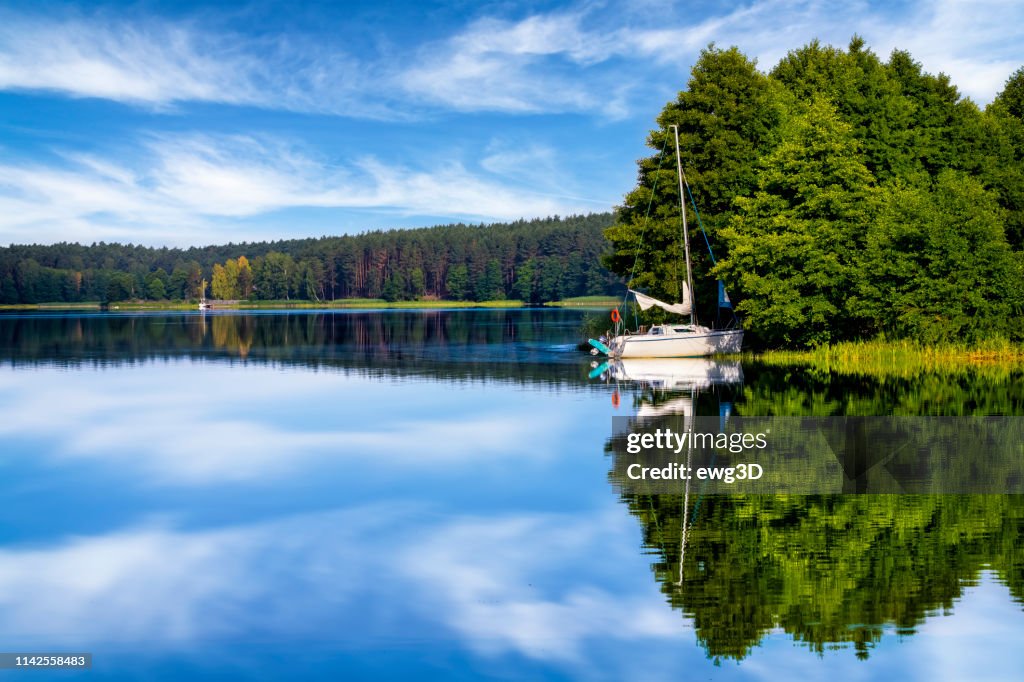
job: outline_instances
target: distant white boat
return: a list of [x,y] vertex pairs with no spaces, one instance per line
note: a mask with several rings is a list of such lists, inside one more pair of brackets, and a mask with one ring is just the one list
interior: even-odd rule
[[[713,329],[697,324],[692,303],[693,282],[685,202],[685,177],[683,173],[677,126],[672,126],[675,136],[676,151],[687,280],[683,285],[682,301],[675,303],[667,303],[633,290],[629,290],[642,310],[658,307],[672,313],[690,318],[689,324],[668,324],[656,325],[645,331],[633,333],[626,330],[616,311],[612,314],[616,325],[616,334],[605,344],[590,342],[594,347],[614,358],[654,358],[695,357],[739,353],[742,346],[743,332],[742,328],[722,329]],[[719,307],[732,307],[723,285],[719,286]]]
[[210,303],[204,298],[199,301],[198,308],[200,310],[207,310],[211,308]]

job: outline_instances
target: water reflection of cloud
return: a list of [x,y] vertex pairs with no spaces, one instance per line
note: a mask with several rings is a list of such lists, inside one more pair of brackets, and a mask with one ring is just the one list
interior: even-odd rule
[[[434,533],[406,552],[409,574],[446,617],[447,625],[460,634],[478,652],[494,654],[514,651],[534,659],[579,662],[586,660],[582,647],[586,642],[609,638],[629,641],[680,636],[682,622],[653,590],[637,589],[641,584],[615,594],[587,579],[597,564],[635,561],[635,557],[614,556],[614,548],[629,547],[628,543],[607,543],[608,535],[629,535],[619,516],[598,514],[586,521],[566,516],[531,516],[497,519],[472,519],[458,521]],[[556,560],[566,574],[553,577],[547,574]]]
[[327,373],[281,372],[268,367],[232,368],[212,366],[202,372],[181,372],[174,362],[145,371],[63,372],[54,369],[0,373],[7,396],[18,396],[18,401],[0,399],[6,417],[0,425],[0,437],[46,440],[45,451],[57,456],[108,461],[143,472],[156,482],[186,484],[255,480],[294,471],[325,459],[359,458],[383,469],[393,466],[437,468],[487,456],[534,458],[554,455],[565,420],[553,411],[539,415],[535,405],[493,404],[470,395],[435,395],[436,383],[407,381],[400,391],[372,379]]
[[272,637],[299,641],[310,637],[350,642],[376,638],[397,640],[418,637],[487,654],[516,654],[547,661],[580,661],[589,641],[679,636],[681,624],[649,581],[621,584],[621,564],[611,572],[599,560],[616,561],[615,550],[633,553],[635,528],[610,513],[574,516],[559,514],[450,519],[421,509],[374,506],[244,526],[192,531],[152,525],[98,536],[71,538],[55,545],[0,549],[0,638],[10,642],[141,643],[169,648],[184,642]]
[[347,512],[307,516],[284,521],[212,530],[186,531],[155,524],[93,537],[74,537],[53,546],[0,549],[0,639],[13,640],[96,642],[155,642],[165,644],[238,634],[305,632],[307,616],[351,598],[374,573],[365,569],[369,558],[380,556],[370,547],[377,532],[395,518],[395,511],[381,508],[364,508]]
[[[62,645],[101,649],[116,644],[140,649],[151,657],[201,647],[204,656],[272,640],[286,648],[316,644],[365,651],[423,646],[443,656],[469,654],[479,661],[529,661],[585,679],[660,679],[711,671],[680,614],[667,605],[637,548],[637,528],[613,507],[577,514],[505,514],[489,517],[443,516],[431,508],[380,504],[237,526],[190,530],[155,523],[95,536],[70,538],[51,545],[0,548],[0,639],[13,647]],[[1012,679],[1020,664],[1015,639],[1019,634],[1020,607],[1006,598],[1006,588],[987,575],[955,606],[953,618],[931,618],[912,636],[899,640],[890,631],[865,663],[854,661],[851,649],[812,655],[783,632],[767,637],[748,660],[712,670],[729,679],[777,679],[779,675],[840,680],[896,678]]]

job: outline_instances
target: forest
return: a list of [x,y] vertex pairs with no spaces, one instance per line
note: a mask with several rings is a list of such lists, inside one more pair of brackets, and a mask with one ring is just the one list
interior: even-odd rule
[[84,245],[69,243],[0,247],[0,304],[104,302],[135,300],[178,300],[208,297],[224,300],[294,300],[327,301],[356,298],[383,299],[388,301],[430,299],[482,301],[512,299],[537,304],[576,296],[606,294],[622,289],[618,279],[602,266],[601,256],[609,247],[602,231],[614,221],[610,213],[528,220],[482,226],[459,224],[404,230],[374,231],[355,235],[177,249],[102,243]]
[[[685,274],[680,256],[681,217],[672,125],[678,126],[685,175],[692,192],[688,207],[699,319],[714,319],[716,277],[724,282],[754,346],[805,347],[856,339],[901,338],[930,343],[1024,338],[1024,68],[1018,69],[984,110],[962,95],[946,75],[931,75],[905,51],[896,50],[883,62],[856,35],[845,50],[813,42],[791,52],[766,73],[736,48],[707,47],[694,65],[687,87],[661,113],[646,143],[657,152],[639,161],[638,184],[626,197],[607,236],[614,246],[604,263],[627,279],[637,263],[633,286],[661,299],[678,300]],[[718,260],[710,258],[699,230],[704,229]]]

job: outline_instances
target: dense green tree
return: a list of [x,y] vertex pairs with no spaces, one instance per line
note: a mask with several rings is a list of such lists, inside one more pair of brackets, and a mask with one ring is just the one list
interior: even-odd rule
[[994,100],[994,104],[1005,110],[1006,113],[1020,120],[1024,121],[1024,67],[1021,67],[1012,74],[1007,81],[1003,89]]
[[482,301],[491,300],[500,300],[505,299],[500,262],[496,259],[491,259],[486,264],[483,272],[477,280],[475,292],[475,298]]
[[[658,118],[659,129],[652,131],[646,144],[659,153],[640,161],[638,187],[627,195],[616,224],[605,233],[615,250],[605,258],[606,267],[621,276],[633,279],[633,285],[661,298],[679,300],[685,276],[682,253],[679,187],[672,125],[678,125],[685,172],[701,212],[704,225],[712,236],[729,221],[735,197],[749,195],[756,185],[756,161],[776,144],[785,113],[786,92],[766,76],[735,47],[723,50],[711,46],[703,50],[694,67],[686,90],[666,106]],[[710,266],[704,249],[693,249],[698,284],[708,288],[700,276]],[[699,230],[695,214],[690,212],[694,235]],[[699,291],[698,300],[707,300],[707,289]]]
[[256,260],[253,268],[254,276],[254,287],[257,298],[265,300],[286,300],[291,298],[292,280],[296,273],[296,267],[294,259],[290,255],[272,251],[265,256]]
[[980,165],[980,172],[985,181],[998,195],[1000,204],[1005,210],[1006,237],[1012,248],[1019,251],[1024,250],[1024,67],[1014,73],[986,111],[988,122],[991,126],[986,137],[986,144]]
[[117,272],[110,276],[108,281],[105,300],[110,301],[125,301],[136,297],[135,285],[135,281],[133,277],[127,273]]
[[423,296],[426,291],[426,278],[423,269],[419,267],[414,267],[409,273],[409,294],[412,299],[417,299]]
[[532,303],[538,302],[536,298],[535,280],[536,272],[536,261],[533,259],[528,259],[517,269],[515,282],[513,288],[513,293],[514,297],[525,302]]
[[[614,251],[605,260],[610,269],[657,297],[677,299],[684,278],[679,246],[681,221],[670,125],[679,125],[686,172],[708,231],[723,262],[715,273],[725,277],[754,343],[807,345],[880,333],[931,339],[997,333],[1021,334],[1020,326],[1006,323],[1020,314],[1021,264],[1024,241],[1024,68],[1017,71],[985,112],[961,94],[946,75],[930,75],[905,51],[895,50],[885,64],[855,35],[846,51],[814,41],[787,54],[766,77],[735,49],[705,49],[692,71],[687,90],[663,109],[647,144],[660,152],[639,162],[638,186],[628,194],[608,235]],[[714,303],[714,286],[695,215],[689,210],[697,305]],[[883,264],[878,244],[900,249],[945,243],[949,254],[940,260],[937,249],[898,254]],[[966,288],[978,292],[938,313],[936,297]],[[968,243],[984,240],[984,248],[951,251],[955,236]],[[969,195],[979,199],[971,206],[954,207],[952,197]],[[885,233],[916,234],[915,239],[883,239]],[[868,230],[876,241],[869,258],[864,252]],[[882,211],[882,225],[872,223],[876,211]],[[697,310],[703,320],[713,309]],[[922,275],[929,268],[944,275]],[[917,206],[916,214],[899,204]]]
[[179,299],[188,297],[187,291],[188,271],[183,263],[179,263],[174,266],[170,276],[169,282],[168,293],[172,298]]
[[469,289],[469,280],[468,269],[465,264],[459,264],[450,268],[447,275],[445,283],[445,287],[448,297],[453,300],[465,300]]
[[[11,302],[104,300],[110,275],[121,270],[135,278],[135,291],[144,293],[151,274],[160,272],[168,298],[197,298],[199,284],[204,276],[213,282],[217,298],[307,298],[311,300],[380,296],[388,277],[397,272],[403,287],[401,297],[473,298],[491,260],[498,261],[498,275],[486,288],[500,298],[511,296],[519,266],[531,259],[547,259],[574,271],[573,285],[564,291],[567,296],[608,293],[616,287],[615,279],[598,261],[608,245],[601,232],[612,222],[608,213],[583,216],[555,217],[486,226],[450,225],[408,230],[375,231],[357,235],[184,249],[154,249],[129,245],[99,243],[88,247],[76,244],[32,245],[0,248],[0,282],[11,282],[4,295]],[[455,297],[445,285],[449,272],[454,272]],[[267,257],[273,252],[293,259],[290,265],[278,256]],[[465,281],[459,284],[459,265],[465,268]],[[218,264],[225,272],[213,273]]]
[[867,227],[867,244],[863,252],[860,285],[862,306],[876,328],[891,336],[916,338],[927,342],[977,340],[997,332],[1006,336],[1020,331],[1020,310],[1024,300],[1020,268],[1004,236],[1000,210],[995,197],[972,178],[954,171],[943,171],[931,188],[889,186],[883,191],[880,214]]
[[294,290],[303,298],[315,301],[320,301],[325,297],[324,286],[324,267],[318,259],[306,258],[297,264],[298,284]]
[[891,76],[887,67],[875,54],[866,48],[863,39],[855,35],[846,51],[821,44],[816,40],[787,54],[771,72],[772,78],[783,85],[794,96],[792,108],[798,112],[817,96],[824,96],[834,105],[841,119],[848,123],[861,151],[863,162],[876,178],[882,180],[911,172],[918,166],[913,157],[914,105],[901,95],[899,83]]
[[400,277],[397,273],[392,273],[386,280],[380,296],[386,301],[391,302],[402,300],[404,287]]
[[229,300],[233,298],[233,294],[234,288],[233,284],[229,283],[226,268],[219,264],[215,264],[212,271],[211,286],[211,290],[213,298],[221,300]]
[[157,276],[153,276],[147,279],[145,294],[146,292],[146,297],[152,300],[163,300],[167,298],[167,294],[163,280]]
[[203,298],[205,294],[206,289],[202,266],[196,261],[191,261],[186,265],[187,278],[186,278],[184,294],[186,298]]
[[746,317],[748,326],[768,343],[813,345],[862,333],[861,306],[851,294],[858,279],[856,256],[864,241],[864,226],[870,222],[875,202],[872,176],[861,161],[849,124],[841,121],[833,105],[824,97],[816,96],[792,123],[784,141],[759,164],[759,189],[753,197],[736,199],[739,212],[719,235],[728,245],[728,257],[720,262],[717,271],[730,283],[740,299],[736,309]]

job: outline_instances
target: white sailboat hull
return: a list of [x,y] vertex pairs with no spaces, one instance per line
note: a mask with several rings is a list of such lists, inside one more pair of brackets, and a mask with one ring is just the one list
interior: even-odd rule
[[700,330],[680,332],[662,329],[663,333],[653,333],[617,336],[608,344],[612,357],[623,358],[650,358],[699,357],[720,354],[740,353],[742,345],[743,330]]

